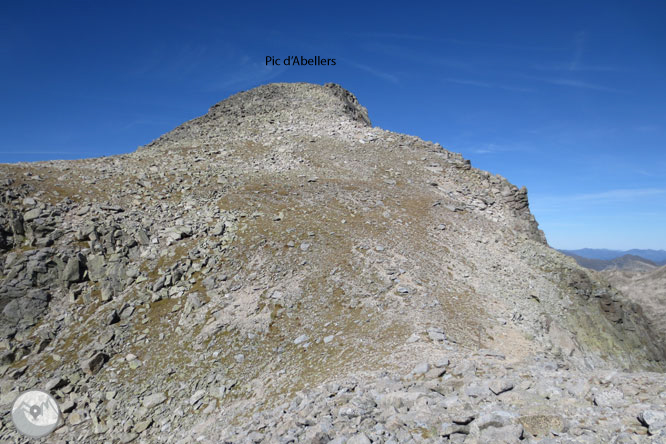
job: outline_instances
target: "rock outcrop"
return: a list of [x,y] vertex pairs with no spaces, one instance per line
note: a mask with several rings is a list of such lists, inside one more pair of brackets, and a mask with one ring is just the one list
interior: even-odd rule
[[645,270],[643,271],[616,269],[603,270],[600,274],[625,295],[626,298],[641,309],[648,321],[651,329],[657,336],[654,343],[666,343],[666,300],[666,266]]
[[49,438],[54,442],[517,442],[645,442],[664,433],[664,346],[638,306],[566,256],[549,248],[528,206],[527,189],[514,186],[503,177],[473,168],[469,161],[435,143],[370,126],[368,114],[354,95],[337,85],[271,84],[232,96],[212,107],[206,115],[187,122],[131,154],[93,159],[0,165],[0,370],[1,440],[18,440],[7,410],[19,391],[34,387],[53,392],[65,413],[66,423]]

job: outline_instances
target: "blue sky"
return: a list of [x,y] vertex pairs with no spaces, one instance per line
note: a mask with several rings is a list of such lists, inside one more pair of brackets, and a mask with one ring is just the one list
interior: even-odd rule
[[[185,121],[205,113],[210,106],[236,92],[269,82],[336,82],[355,93],[368,110],[374,124],[385,129],[412,134],[438,143],[471,159],[472,165],[507,177],[514,184],[528,187],[531,207],[552,246],[559,248],[666,248],[666,81],[666,1],[519,1],[451,2],[308,2],[4,2],[0,9],[0,162],[82,158],[130,152]],[[265,67],[265,56],[282,57],[291,55],[337,59],[336,66]]]

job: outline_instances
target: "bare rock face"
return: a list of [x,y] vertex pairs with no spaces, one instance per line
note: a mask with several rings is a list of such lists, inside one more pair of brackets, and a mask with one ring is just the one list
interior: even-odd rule
[[354,120],[358,121],[367,125],[367,126],[371,126],[371,122],[368,115],[367,109],[360,104],[354,95],[337,84],[332,83],[328,83],[323,86],[331,89],[336,96],[341,99],[344,107],[344,112],[348,113],[352,118]]
[[[567,257],[549,248],[530,210],[527,190],[510,184],[505,178],[473,168],[469,161],[435,143],[371,126],[367,110],[340,85],[270,84],[231,97],[131,154],[93,159],[0,165],[0,405],[8,407],[17,391],[48,386],[69,416],[57,439],[90,442],[504,442],[545,439],[549,442],[604,442],[642,442],[644,434],[662,434],[664,346],[640,307]],[[3,413],[0,441],[17,439],[8,415]]]
[[666,340],[666,298],[666,266],[640,270],[613,269],[603,270],[600,274],[619,290],[645,314],[651,328],[658,336],[655,342],[665,344]]

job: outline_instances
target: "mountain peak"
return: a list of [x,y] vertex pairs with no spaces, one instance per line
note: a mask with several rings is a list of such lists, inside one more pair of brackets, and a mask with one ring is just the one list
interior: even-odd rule
[[207,114],[187,122],[140,149],[153,148],[173,148],[189,146],[197,146],[198,141],[209,139],[224,132],[227,138],[229,130],[244,135],[260,132],[274,132],[281,128],[322,129],[351,125],[362,127],[371,127],[367,109],[361,105],[354,94],[335,83],[329,83],[322,85],[307,83],[272,83],[235,94],[211,107]]
[[360,104],[354,94],[334,83],[328,83],[324,85],[305,83],[272,83],[238,93],[214,105],[208,113],[211,117],[232,116],[242,118],[266,116],[277,119],[281,113],[305,114],[308,121],[314,117],[327,117],[331,120],[336,120],[340,117],[345,117],[370,127],[371,125],[367,109]]

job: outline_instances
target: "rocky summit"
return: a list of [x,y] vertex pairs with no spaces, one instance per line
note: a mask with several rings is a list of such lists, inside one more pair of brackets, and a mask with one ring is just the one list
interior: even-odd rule
[[435,143],[373,127],[367,111],[352,94],[336,84],[269,84],[235,95],[213,106],[206,115],[187,122],[131,154],[91,159],[0,165],[0,442],[28,442],[11,423],[10,406],[19,393],[31,388],[50,392],[59,403],[65,422],[43,442],[129,443],[661,443],[666,442],[666,349],[637,303],[628,300],[604,280],[548,246],[528,206],[528,193],[500,176],[473,168],[469,161]]

